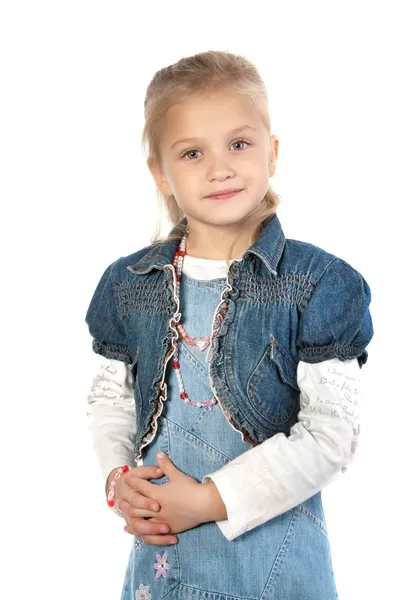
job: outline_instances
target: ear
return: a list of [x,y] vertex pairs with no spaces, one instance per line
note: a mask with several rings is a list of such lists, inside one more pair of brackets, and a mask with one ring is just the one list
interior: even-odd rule
[[162,193],[170,197],[173,193],[167,181],[166,177],[158,160],[149,158],[147,161],[147,165],[150,171],[158,189]]
[[279,140],[276,135],[272,135],[270,139],[271,148],[270,152],[269,167],[269,177],[273,176],[276,170],[277,163],[279,150]]

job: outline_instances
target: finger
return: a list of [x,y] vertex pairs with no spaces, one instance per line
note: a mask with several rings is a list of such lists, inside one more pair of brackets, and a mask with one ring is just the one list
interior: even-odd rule
[[[144,535],[138,536],[147,543],[153,545],[167,545],[174,544],[178,543],[178,538],[173,535],[162,535]],[[124,531],[132,535],[136,535],[127,525],[124,527]]]
[[149,518],[159,514],[156,512],[150,511],[143,509],[138,509],[131,506],[130,502],[125,500],[119,497],[115,503],[124,516],[128,518]]
[[[144,507],[148,505],[152,506],[153,501],[144,497],[137,493],[135,493],[132,501],[130,494],[127,495],[128,499],[126,500],[124,496],[119,496],[115,502],[116,505],[123,514],[129,517],[145,517],[149,518],[158,516],[159,514],[157,510],[153,510]],[[136,503],[140,503],[144,508],[136,507]],[[138,502],[140,496],[144,501]],[[159,507],[158,503],[154,503],[155,507]]]
[[[153,494],[149,494],[151,488],[147,487],[155,485],[145,481],[145,480],[140,477],[129,476],[132,471],[140,472],[143,478],[145,476],[149,478],[162,476],[163,472],[156,473],[157,467],[155,466],[151,466],[147,467],[139,467],[123,474],[126,476],[117,482],[116,493],[117,498],[125,500],[133,506],[155,512],[159,511],[161,507],[157,501],[152,498]],[[146,493],[143,494],[139,492],[138,487],[141,489],[140,483],[147,484]],[[138,506],[135,505],[137,501]]]
[[156,532],[148,534],[142,534],[137,531],[136,520],[132,519],[126,519],[126,524],[124,528],[124,531],[133,535],[135,535],[141,538],[147,542],[156,545],[168,545],[171,543],[178,543],[178,537],[175,535],[170,533],[157,535]]
[[156,512],[160,510],[160,504],[152,496],[156,489],[151,488],[147,488],[144,494],[137,489],[141,483],[147,484],[152,487],[156,484],[151,484],[139,478],[136,477],[127,482],[122,482],[118,491],[118,497],[130,503],[130,505],[136,508],[145,509],[149,511],[154,511]]
[[[124,514],[130,518],[154,518],[154,516],[158,514],[158,513],[144,509],[142,509],[134,508],[128,505],[124,511],[122,511]],[[158,522],[164,522],[159,520]]]
[[135,477],[139,477],[148,479],[163,476],[163,471],[156,465],[151,465],[149,466],[140,466],[133,469],[128,472],[126,478],[127,480],[131,476]]
[[[139,493],[139,492],[135,491],[132,495],[130,491],[128,500],[131,506],[135,509],[140,509],[145,510],[151,512],[156,512],[160,510],[160,506],[158,502]],[[154,516],[152,515],[144,515],[147,516]],[[144,516],[142,515],[136,515],[139,516]]]
[[122,512],[124,517],[131,519],[136,518],[141,518],[157,520],[163,523],[162,519],[157,519],[160,513],[149,510],[142,508],[135,508],[128,502],[122,498],[118,498],[115,503],[118,509]]
[[129,483],[133,490],[131,491],[129,501],[132,502],[134,492],[137,492],[142,495],[148,498],[153,499],[158,489],[158,484],[153,484],[143,479],[136,477],[132,477]]
[[128,525],[135,534],[140,536],[145,535],[152,535],[169,533],[170,529],[167,523],[158,522],[154,522],[141,518],[131,518],[126,521]]

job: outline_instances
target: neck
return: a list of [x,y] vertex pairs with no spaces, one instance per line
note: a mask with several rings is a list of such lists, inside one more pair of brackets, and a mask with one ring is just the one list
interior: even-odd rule
[[[186,254],[192,257],[215,260],[225,260],[229,257],[231,259],[241,259],[249,246],[249,238],[248,234],[244,236],[244,239],[239,239],[227,237],[222,235],[215,235],[211,234],[199,236],[189,230],[187,237],[186,248]],[[232,249],[233,256],[229,256],[233,241],[237,241]]]

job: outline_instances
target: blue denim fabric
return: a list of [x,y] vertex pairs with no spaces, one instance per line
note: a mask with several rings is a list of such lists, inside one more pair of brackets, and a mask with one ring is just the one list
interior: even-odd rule
[[[121,600],[136,600],[140,584],[149,588],[141,597],[146,600],[151,593],[152,600],[170,599],[227,600],[258,599],[281,600],[333,600],[337,598],[328,537],[320,492],[303,503],[230,541],[224,536],[215,522],[210,522],[178,534],[179,544],[168,546],[146,544],[140,537],[135,537],[126,571]],[[168,395],[158,422],[157,434],[152,444],[145,447],[143,453],[143,465],[157,465],[156,452],[162,450],[167,453],[177,468],[201,482],[205,474],[216,470],[251,448],[251,444],[242,440],[240,433],[231,427],[218,403],[209,408],[189,406],[180,399],[177,378],[170,361],[167,366],[166,376]],[[225,279],[197,280],[184,276],[181,283],[181,300],[183,324],[190,336],[206,335],[211,330],[213,314],[225,285]],[[205,351],[184,343],[179,345],[179,359],[184,386],[192,401],[203,401],[212,397]],[[170,566],[157,578],[157,554]],[[167,482],[167,476],[149,481],[160,485]]]
[[[368,358],[366,347],[374,335],[369,307],[372,292],[361,274],[344,260],[312,244],[285,238],[278,215],[274,214],[266,220],[260,236],[244,254],[242,260],[231,264],[224,290],[218,288],[219,297],[209,334],[213,334],[212,344],[206,352],[211,390],[215,393],[230,424],[240,433],[242,442],[249,442],[252,448],[280,431],[288,435],[291,427],[296,423],[299,410],[299,392],[296,375],[298,361],[313,363],[336,357],[342,361],[357,358],[361,368]],[[180,317],[176,286],[175,269],[171,263],[179,240],[158,243],[116,260],[106,268],[95,290],[86,314],[86,322],[93,337],[93,350],[99,354],[133,364],[133,381],[137,420],[134,460],[139,461],[145,448],[155,440],[159,417],[167,399],[166,369],[174,352],[174,344],[178,336],[174,321]]]

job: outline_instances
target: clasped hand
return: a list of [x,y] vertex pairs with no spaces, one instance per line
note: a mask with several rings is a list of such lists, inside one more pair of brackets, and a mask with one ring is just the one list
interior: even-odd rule
[[[140,466],[126,473],[118,480],[115,492],[116,504],[126,520],[125,531],[140,537],[149,544],[164,545],[178,542],[178,537],[169,534],[175,534],[197,526],[205,520],[203,494],[205,486],[176,468],[169,457],[157,458],[162,472],[157,472],[157,466]],[[169,482],[160,485],[151,483],[145,479],[156,478],[165,474]],[[161,533],[161,529],[164,525],[168,526],[168,534]],[[158,510],[153,509],[154,505]]]

